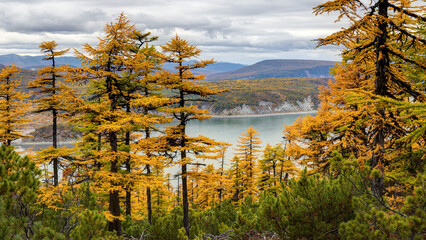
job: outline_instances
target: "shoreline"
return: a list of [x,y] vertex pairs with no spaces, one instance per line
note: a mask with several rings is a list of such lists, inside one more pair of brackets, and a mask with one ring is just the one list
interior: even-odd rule
[[292,115],[296,115],[301,114],[299,115],[308,114],[317,113],[317,110],[313,110],[311,111],[285,112],[272,113],[256,114],[235,115],[211,115],[211,118],[253,118],[262,117],[275,116]]
[[[275,116],[294,115],[300,115],[313,114],[317,113],[316,109],[311,111],[307,111],[285,112],[266,113],[262,114],[254,114],[232,115],[211,115],[211,119],[224,119],[245,118],[250,118],[271,117]],[[20,146],[24,147],[33,146],[33,147],[41,145],[47,145],[52,144],[51,141],[25,141],[22,139],[15,140],[15,141],[11,143],[16,146]],[[60,146],[69,145],[78,142],[77,139],[66,139],[66,141],[59,141],[58,144]],[[36,129],[31,129],[32,132]]]

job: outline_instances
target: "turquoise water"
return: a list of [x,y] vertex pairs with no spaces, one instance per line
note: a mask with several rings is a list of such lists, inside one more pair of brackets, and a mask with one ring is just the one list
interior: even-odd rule
[[[270,115],[255,117],[243,117],[221,118],[212,118],[201,122],[199,121],[191,121],[187,130],[187,134],[191,136],[196,136],[201,135],[231,144],[233,145],[227,148],[225,155],[226,162],[233,158],[235,148],[239,137],[251,126],[258,130],[259,136],[262,142],[261,146],[263,149],[266,144],[274,145],[283,142],[283,137],[284,125],[291,125],[297,118],[313,114],[315,113],[287,113],[289,114],[277,115]],[[207,163],[214,163],[215,166],[218,166],[219,162],[212,162],[208,161]]]
[[[268,143],[274,145],[283,142],[283,135],[284,125],[291,125],[297,118],[313,114],[315,113],[288,113],[290,114],[276,115],[270,115],[254,117],[237,117],[223,118],[217,117],[202,121],[191,121],[187,127],[187,134],[194,136],[202,135],[214,139],[232,144],[227,150],[225,154],[225,169],[229,167],[229,160],[234,156],[234,149],[240,136],[244,132],[251,126],[258,130],[259,136],[262,142],[261,147],[263,148]],[[31,147],[35,150],[48,147],[52,143],[34,143],[20,144],[18,143],[13,145],[26,149]],[[214,164],[216,167],[220,167],[220,160],[212,160],[206,161],[196,160],[193,162],[197,162],[207,164]],[[180,167],[175,165],[166,169],[166,172],[174,174],[180,171]],[[64,143],[65,146],[73,146],[69,143]],[[172,184],[177,185],[176,180]]]
[[[315,113],[287,113],[289,114],[275,115],[252,116],[248,117],[231,117],[227,118],[223,117],[215,117],[207,120],[201,121],[192,120],[187,127],[187,134],[194,136],[202,135],[214,139],[232,144],[226,151],[225,157],[227,163],[233,156],[235,147],[240,136],[244,132],[251,126],[258,130],[259,136],[262,142],[261,146],[262,148],[268,143],[274,145],[283,142],[283,135],[284,125],[291,125],[297,118],[313,114]],[[26,149],[34,146],[33,150],[50,146],[52,143],[32,143],[22,144],[14,144]],[[219,163],[217,161],[213,162],[208,161],[207,163],[214,163],[217,167]],[[71,146],[70,143],[64,145]]]
[[187,133],[191,136],[203,135],[220,141],[224,141],[234,145],[236,144],[239,136],[251,126],[258,130],[260,139],[262,140],[263,146],[267,143],[273,145],[282,142],[284,124],[290,125],[299,117],[308,115],[309,114],[293,113],[282,115],[274,115],[255,117],[244,117],[222,118],[212,118],[201,122],[199,121],[191,121],[188,127]]

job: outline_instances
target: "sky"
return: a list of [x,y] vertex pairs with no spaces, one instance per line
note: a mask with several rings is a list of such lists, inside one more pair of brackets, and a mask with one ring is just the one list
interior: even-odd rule
[[38,45],[43,41],[55,41],[59,44],[58,49],[69,48],[80,49],[83,44],[88,43],[95,46],[98,42],[98,37],[102,37],[104,26],[113,21],[123,12],[138,30],[149,32],[160,39],[153,44],[160,46],[177,34],[203,50],[200,59],[213,58],[217,61],[251,64],[268,59],[310,59],[339,61],[339,48],[332,46],[316,48],[314,39],[326,36],[340,29],[344,23],[335,23],[336,15],[328,15],[314,16],[312,8],[325,1],[317,0],[0,0],[0,54],[40,55]]

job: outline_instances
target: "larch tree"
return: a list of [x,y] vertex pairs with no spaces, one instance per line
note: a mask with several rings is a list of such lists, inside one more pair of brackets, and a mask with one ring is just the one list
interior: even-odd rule
[[231,200],[235,202],[239,202],[242,198],[241,199],[242,185],[241,186],[242,182],[241,162],[239,157],[238,156],[234,156],[231,160],[231,166],[229,170],[228,169],[228,174],[232,180],[231,193]]
[[[153,123],[159,124],[168,122],[167,118],[158,114],[161,108],[171,103],[171,99],[164,97],[161,93],[162,88],[161,83],[162,73],[157,71],[161,69],[162,59],[154,46],[148,45],[158,38],[153,36],[149,33],[142,33],[136,30],[133,35],[136,42],[134,49],[134,55],[126,61],[127,68],[125,77],[128,82],[122,90],[125,93],[123,105],[127,113],[134,112],[149,118],[151,123],[145,126],[135,125],[136,128],[128,130],[125,134],[125,146],[127,146],[128,150],[145,156],[146,161],[140,162],[145,165],[146,175],[149,179],[151,175],[151,167],[161,169],[164,165],[162,161],[163,157],[159,155],[163,150],[165,146],[159,139],[162,138],[152,136],[152,132],[156,131],[156,127],[153,126]],[[152,222],[151,191],[150,185],[146,185],[146,197],[149,224]],[[131,215],[131,189],[126,189],[126,215]],[[135,144],[131,144],[131,138],[136,138],[131,134],[136,131],[143,132],[143,140],[139,140]],[[126,170],[130,175],[132,167],[135,163],[129,155],[126,164]],[[128,184],[130,186],[135,184]]]
[[[120,202],[120,196],[134,184],[141,180],[141,168],[147,161],[146,156],[136,154],[129,151],[129,143],[125,133],[142,129],[151,124],[157,123],[157,121],[137,112],[127,110],[128,100],[131,107],[141,107],[141,101],[137,92],[132,91],[134,86],[140,84],[140,71],[146,63],[146,55],[134,47],[139,43],[136,36],[140,35],[123,13],[115,21],[105,26],[105,37],[100,38],[97,47],[86,44],[83,47],[87,55],[76,50],[76,55],[83,61],[82,68],[72,70],[68,75],[69,81],[80,82],[88,82],[90,92],[84,103],[79,108],[82,122],[88,121],[85,127],[90,132],[87,143],[91,146],[85,149],[86,153],[93,156],[88,158],[94,161],[88,164],[92,166],[97,165],[93,176],[99,191],[108,193],[109,197],[108,204],[108,210],[105,214],[109,223],[107,228],[111,231],[116,231],[117,235],[122,235],[121,224],[122,220]],[[136,171],[130,172],[120,170],[130,164],[129,157],[132,165]],[[136,77],[132,75],[135,72]]]
[[24,117],[27,113],[30,105],[24,101],[28,98],[28,95],[20,91],[20,84],[21,80],[16,76],[21,70],[15,65],[9,66],[5,66],[0,72],[0,140],[5,146],[10,146],[13,140],[28,137],[28,136],[23,133],[21,129],[23,124],[30,121]]
[[280,143],[275,146],[270,146],[268,143],[263,152],[263,157],[259,159],[259,167],[258,186],[259,190],[272,193],[276,196],[280,188],[281,182],[286,182],[290,176],[294,176],[299,172],[294,163],[294,162],[286,158],[284,149]]
[[337,151],[346,157],[353,155],[358,158],[367,157],[368,147],[368,139],[367,126],[364,120],[368,117],[368,106],[363,106],[356,104],[350,104],[346,98],[350,89],[358,89],[368,85],[363,77],[363,71],[356,66],[348,66],[346,63],[334,70],[335,77],[334,81],[329,81],[328,88],[321,87],[319,97],[321,101],[317,115],[297,119],[292,125],[286,127],[284,134],[287,141],[286,148],[286,155],[291,158],[298,160],[301,165],[308,168],[310,172],[319,173],[326,175],[330,175],[330,164],[329,160],[332,156],[333,151]]
[[243,199],[248,196],[254,197],[257,192],[256,181],[258,174],[258,157],[257,155],[259,151],[261,142],[258,131],[251,126],[239,137],[237,146],[235,150],[240,162],[241,182],[241,195],[238,199]]
[[[390,149],[399,147],[391,139],[398,139],[407,134],[405,128],[399,125],[397,120],[399,113],[391,110],[391,107],[379,99],[384,98],[424,102],[426,97],[422,89],[417,89],[415,84],[403,74],[400,67],[408,64],[426,70],[426,64],[423,60],[411,57],[406,53],[413,50],[424,51],[426,40],[412,29],[417,21],[426,21],[421,15],[426,9],[425,5],[416,6],[412,0],[375,0],[368,5],[358,1],[338,1],[342,4],[337,7],[332,0],[315,8],[315,13],[319,14],[337,11],[341,17],[347,17],[351,22],[351,26],[319,41],[319,46],[330,44],[346,46],[348,51],[343,52],[344,56],[349,59],[352,65],[373,64],[365,69],[368,81],[374,83],[369,91],[361,91],[355,101],[364,102],[365,98],[369,98],[373,109],[371,113],[371,130],[369,134],[369,150],[371,151],[370,168],[381,172],[380,176],[374,175],[372,179],[372,193],[380,197],[384,194],[384,168],[391,163],[394,157],[386,154]],[[361,41],[356,37],[360,35]]]
[[57,51],[56,47],[59,45],[54,41],[49,41],[43,42],[39,45],[40,50],[45,54],[44,60],[51,62],[50,66],[45,67],[38,70],[38,77],[33,81],[29,83],[29,88],[32,89],[33,93],[40,97],[36,98],[34,101],[37,107],[35,111],[39,113],[47,112],[51,114],[52,118],[52,149],[42,150],[39,154],[40,159],[39,163],[43,164],[48,163],[53,163],[53,186],[58,186],[59,180],[59,157],[69,152],[65,147],[58,149],[58,119],[61,113],[63,113],[68,109],[67,99],[69,99],[69,94],[73,92],[65,85],[62,82],[67,66],[57,66],[56,62],[56,58],[64,55],[69,49]]
[[[306,156],[301,162],[313,162],[312,167],[329,168],[328,162],[330,151],[337,150],[346,155],[354,154],[361,162],[366,158],[372,172],[371,191],[376,198],[381,199],[385,191],[384,177],[392,171],[400,171],[403,163],[399,157],[401,150],[407,152],[413,151],[401,140],[416,129],[401,120],[401,111],[394,108],[392,101],[400,101],[408,103],[422,103],[426,100],[424,92],[416,81],[404,72],[407,67],[416,68],[423,73],[426,67],[423,57],[412,56],[413,52],[424,53],[426,39],[415,28],[418,22],[424,22],[425,18],[420,15],[425,12],[425,6],[416,4],[409,0],[376,0],[369,2],[353,0],[333,0],[317,6],[314,10],[315,14],[338,12],[338,20],[347,18],[349,25],[341,30],[325,38],[319,39],[318,46],[331,45],[338,45],[343,47],[343,61],[335,70],[336,82],[332,83],[329,90],[323,90],[321,107],[317,116],[308,118],[297,123],[302,131],[297,130],[297,127],[292,127],[289,137],[293,145],[298,143],[302,154]],[[412,114],[410,118],[417,118]]]
[[208,207],[212,207],[220,201],[219,194],[219,190],[221,186],[223,176],[219,174],[222,173],[214,168],[213,164],[208,164],[199,175],[200,180],[198,185],[198,189],[197,196],[195,196],[194,203],[195,205],[204,209]]
[[172,98],[176,100],[176,104],[165,110],[174,117],[178,125],[166,128],[166,134],[169,142],[179,154],[179,159],[178,163],[181,167],[182,189],[183,223],[187,236],[190,237],[189,214],[188,183],[188,164],[192,162],[195,157],[202,159],[209,158],[217,158],[220,151],[220,143],[203,136],[193,137],[187,135],[186,128],[189,121],[194,120],[202,120],[210,118],[208,110],[198,109],[195,103],[207,100],[208,97],[219,94],[223,91],[206,87],[196,82],[204,79],[203,75],[195,76],[192,72],[193,69],[203,68],[207,65],[213,63],[213,60],[204,60],[191,64],[186,62],[200,55],[201,50],[178,36],[175,36],[162,47],[165,62],[175,63],[176,72],[170,74],[164,81],[165,86],[172,92]]

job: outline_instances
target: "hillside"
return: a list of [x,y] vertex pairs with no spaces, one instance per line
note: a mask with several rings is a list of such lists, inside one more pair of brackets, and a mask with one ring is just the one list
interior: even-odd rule
[[[35,79],[37,75],[37,71],[33,70],[29,70],[23,69],[21,67],[21,72],[15,77],[20,78],[21,78],[22,82],[21,83],[22,87],[25,88],[28,86],[28,82],[35,80]],[[4,68],[4,64],[0,64],[0,69],[2,69]]]
[[209,110],[216,115],[230,115],[253,114],[260,114],[282,112],[309,111],[316,109],[319,103],[318,96],[318,87],[322,85],[327,85],[329,78],[270,78],[266,79],[232,80],[211,81],[207,81],[203,83],[211,87],[219,89],[229,89],[229,91],[219,96],[213,98],[214,102],[203,103],[201,107]]
[[[9,54],[5,55],[0,55],[0,64],[4,65],[8,65],[15,64],[21,68],[31,70],[36,70],[37,68],[41,68],[50,63],[45,61],[44,61],[42,55],[36,56],[26,56],[14,54]],[[248,66],[241,64],[237,63],[221,62],[216,62],[216,63],[209,65],[205,68],[201,69],[197,69],[194,73],[199,74],[211,75],[230,71],[234,71],[243,67]],[[67,65],[75,67],[79,67],[81,63],[79,59],[72,57],[67,56],[63,57],[56,57],[56,63],[60,65]],[[171,63],[164,63],[163,69],[170,71],[174,71],[174,65]],[[189,64],[196,62],[194,61],[190,61]]]
[[[217,62],[209,65],[204,68],[200,69],[197,69],[193,70],[194,74],[201,74],[209,76],[210,75],[227,72],[236,70],[248,66],[241,64],[237,63],[221,62]],[[174,67],[175,67],[175,65],[171,63],[164,63],[163,65],[163,69],[169,71],[176,71]],[[191,61],[187,63],[184,64],[192,64],[196,61]]]
[[321,78],[331,77],[329,72],[331,67],[334,67],[335,62],[329,61],[307,60],[295,60],[287,59],[285,60],[265,60],[252,65],[248,66],[232,71],[222,73],[214,74],[207,76],[206,80],[226,80],[249,79],[279,78],[293,78],[298,77]]
[[[30,56],[14,54],[9,54],[5,55],[0,55],[0,64],[5,65],[9,65],[14,64],[22,68],[31,70],[35,70],[35,69],[44,67],[51,63],[47,62],[49,61],[44,61],[42,55],[34,56]],[[55,62],[59,65],[67,65],[76,67],[80,66],[80,60],[76,58],[72,57],[68,57],[67,56],[63,57],[57,57]]]
[[[265,78],[261,79],[229,80],[205,81],[203,83],[215,88],[222,89],[229,89],[229,91],[220,96],[216,96],[213,102],[202,103],[201,107],[208,109],[215,115],[230,115],[253,114],[258,114],[282,112],[309,111],[317,108],[318,102],[318,86],[327,84],[329,78],[299,78],[294,77],[290,78]],[[28,83],[36,78],[37,71],[21,69],[21,73],[17,77],[22,78],[23,91],[28,91],[27,87]],[[238,65],[231,66],[227,64],[221,64],[216,67],[224,69],[231,67],[238,67]],[[265,64],[257,64],[258,69],[263,69]],[[301,68],[306,66],[306,61],[299,64]],[[273,64],[270,64],[271,68],[275,68]],[[0,63],[0,68],[4,67]],[[37,96],[31,96],[32,99]]]

